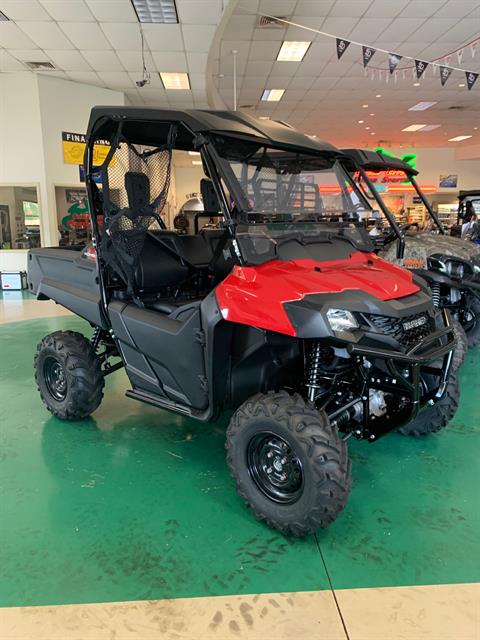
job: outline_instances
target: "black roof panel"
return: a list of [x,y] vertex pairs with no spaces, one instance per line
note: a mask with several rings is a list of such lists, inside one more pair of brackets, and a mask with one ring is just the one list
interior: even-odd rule
[[366,170],[378,171],[395,169],[398,170],[402,170],[409,175],[417,175],[418,171],[403,161],[399,158],[388,156],[375,151],[364,149],[341,149],[342,153],[346,155],[352,162]]

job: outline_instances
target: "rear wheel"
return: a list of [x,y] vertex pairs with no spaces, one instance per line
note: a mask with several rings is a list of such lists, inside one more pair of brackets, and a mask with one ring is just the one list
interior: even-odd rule
[[338,431],[331,426],[325,413],[309,407],[299,395],[290,396],[286,391],[276,393],[258,394],[245,402],[233,415],[227,431],[227,459],[232,475],[236,479],[238,493],[252,510],[257,518],[286,535],[301,536],[327,526],[335,520],[346,504],[351,484],[351,471],[345,442],[339,436]]
[[412,421],[400,428],[399,432],[404,435],[418,436],[429,435],[439,431],[444,428],[456,413],[458,406],[460,394],[458,375],[457,371],[452,368],[447,388],[442,398],[432,406],[427,407]]
[[59,418],[66,420],[80,420],[90,415],[99,405],[103,396],[104,379],[101,369],[101,362],[89,341],[80,333],[69,331],[58,331],[46,336],[37,347],[34,362],[36,383],[42,400],[52,414]]

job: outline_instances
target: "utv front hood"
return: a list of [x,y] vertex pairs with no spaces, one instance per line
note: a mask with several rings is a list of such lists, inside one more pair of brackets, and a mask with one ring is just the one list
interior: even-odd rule
[[271,261],[256,267],[237,266],[215,290],[217,299],[223,318],[226,320],[270,330],[289,335],[297,335],[297,331],[292,324],[285,309],[285,303],[301,300],[306,296],[314,294],[332,294],[332,307],[335,302],[335,294],[343,294],[349,291],[356,292],[356,299],[361,292],[367,297],[385,301],[393,300],[414,294],[421,289],[413,282],[411,273],[383,260],[372,254],[356,252],[346,259],[323,262],[318,262],[308,259],[289,261]]

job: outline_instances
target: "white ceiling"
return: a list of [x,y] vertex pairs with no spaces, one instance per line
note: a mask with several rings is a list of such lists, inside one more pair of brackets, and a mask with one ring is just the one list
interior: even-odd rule
[[[465,81],[465,75],[455,72],[445,86],[441,87],[439,77],[429,68],[419,87],[415,87],[411,70],[386,83],[385,78],[372,80],[365,77],[359,47],[351,45],[339,62],[336,57],[335,40],[297,27],[258,28],[255,12],[286,17],[290,21],[339,36],[425,60],[446,54],[480,35],[480,0],[240,0],[225,28],[216,56],[214,81],[223,100],[231,107],[233,103],[233,50],[237,50],[238,88],[238,106],[253,105],[243,110],[287,121],[309,134],[324,138],[337,145],[371,146],[381,144],[396,146],[448,146],[447,139],[459,135],[474,135],[460,145],[480,144],[480,113],[480,78],[472,91],[457,86]],[[313,40],[303,62],[275,62],[282,40]],[[480,45],[473,60],[469,49],[465,49],[462,64],[452,55],[451,65],[480,72]],[[264,88],[287,90],[279,103],[259,102]],[[440,128],[424,133],[408,133],[400,131],[410,124],[441,124]],[[423,112],[409,112],[408,108],[420,101],[437,101],[437,105]],[[389,68],[386,56],[378,51],[370,63],[372,67]],[[411,60],[399,66],[411,66]]]
[[[9,22],[0,21],[0,72],[19,71],[27,72],[23,61],[51,61],[58,70],[46,73],[70,80],[124,91],[131,104],[207,108],[206,79],[207,55],[218,23],[222,15],[224,0],[176,0],[180,24],[142,24],[146,42],[146,65],[151,75],[151,83],[139,90],[134,83],[142,76],[141,41],[138,21],[130,0],[0,0],[0,10],[10,18]],[[189,72],[192,91],[165,91],[158,75],[158,71]]]

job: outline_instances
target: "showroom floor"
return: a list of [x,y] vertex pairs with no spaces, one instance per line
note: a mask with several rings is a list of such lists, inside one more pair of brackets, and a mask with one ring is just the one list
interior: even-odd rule
[[63,328],[91,333],[89,326],[50,303],[39,303],[25,295],[9,292],[0,298],[1,483],[2,491],[0,604],[4,639],[133,638],[207,638],[314,638],[474,640],[480,632],[478,615],[480,562],[478,551],[480,524],[479,484],[480,406],[477,401],[480,348],[470,353],[461,373],[462,399],[456,418],[442,434],[422,440],[392,434],[373,445],[349,441],[355,482],[347,509],[332,527],[304,540],[288,540],[256,521],[237,496],[225,464],[224,437],[227,416],[213,425],[200,424],[126,399],[127,379],[122,370],[107,379],[105,399],[92,418],[78,423],[64,423],[50,416],[42,405],[32,380],[32,361],[36,343],[49,332]]

